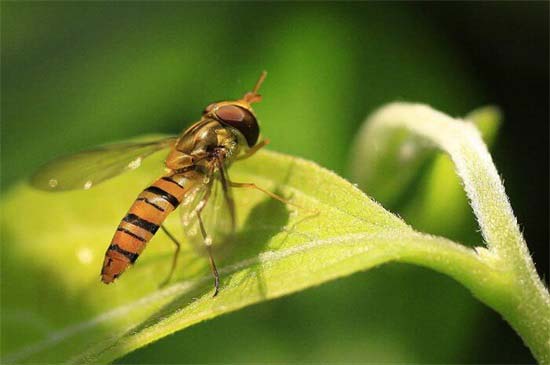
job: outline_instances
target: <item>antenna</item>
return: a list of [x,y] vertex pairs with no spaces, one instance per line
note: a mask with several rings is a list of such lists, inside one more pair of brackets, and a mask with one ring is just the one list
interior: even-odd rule
[[258,94],[258,92],[267,75],[267,73],[264,69],[262,72],[253,89],[251,92],[248,92],[244,95],[243,100],[249,103],[253,103],[261,101],[261,95]]
[[253,94],[257,94],[258,91],[265,79],[267,75],[267,71],[263,70],[261,74],[255,85],[255,86],[252,92]]

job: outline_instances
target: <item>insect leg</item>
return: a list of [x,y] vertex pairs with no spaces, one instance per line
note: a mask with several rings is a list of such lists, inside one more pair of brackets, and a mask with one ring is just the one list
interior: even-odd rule
[[212,245],[211,239],[207,236],[201,216],[199,211],[197,215],[199,222],[200,228],[204,239],[207,252],[209,256],[209,260],[211,268],[212,273],[214,277],[214,281],[215,289],[213,297],[217,296],[219,289],[219,275],[212,253],[211,245]]
[[229,185],[232,187],[239,188],[249,188],[258,190],[271,197],[272,198],[277,200],[285,204],[286,204],[302,209],[306,209],[296,204],[291,202],[287,199],[270,191],[260,187],[253,183],[240,183],[229,181]]
[[174,272],[177,265],[177,260],[179,255],[180,249],[180,244],[176,238],[170,233],[164,225],[161,225],[161,228],[165,234],[169,237],[176,246],[176,249],[173,257],[172,264],[169,274],[163,282],[161,282],[160,287],[167,285],[173,275]]
[[211,238],[207,234],[201,215],[202,210],[204,209],[207,203],[210,196],[211,190],[211,185],[210,185],[201,201],[200,201],[196,210],[196,214],[198,219],[199,225],[203,238],[209,258],[212,273],[214,277],[215,291],[213,297],[217,295],[219,291],[219,276],[215,262],[212,253],[212,247],[211,249],[212,242]]
[[251,148],[245,153],[239,157],[236,158],[236,160],[241,160],[246,159],[250,157],[256,153],[256,152],[270,143],[270,140],[268,139],[264,139]]
[[235,204],[232,196],[229,190],[229,178],[227,174],[227,171],[223,162],[221,158],[218,157],[217,161],[217,165],[220,172],[220,179],[223,191],[224,197],[229,208],[229,212],[231,217],[231,223],[232,233],[235,229],[236,221],[235,215]]

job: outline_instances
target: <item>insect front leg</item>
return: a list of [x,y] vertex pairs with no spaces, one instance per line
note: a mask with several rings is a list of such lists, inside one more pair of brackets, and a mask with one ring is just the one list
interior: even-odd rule
[[164,224],[160,226],[163,231],[171,240],[176,246],[176,249],[173,257],[172,264],[169,274],[163,282],[161,282],[160,287],[167,285],[173,275],[174,272],[177,265],[177,260],[179,255],[180,249],[180,244],[178,240],[168,231]]
[[260,142],[259,142],[254,146],[247,151],[242,155],[236,158],[236,160],[241,160],[246,159],[254,155],[256,152],[270,143],[270,139],[265,139]]

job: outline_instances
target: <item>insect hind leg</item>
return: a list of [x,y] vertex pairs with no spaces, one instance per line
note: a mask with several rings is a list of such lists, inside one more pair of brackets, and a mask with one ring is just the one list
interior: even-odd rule
[[170,271],[167,277],[161,282],[160,287],[163,287],[168,284],[172,277],[176,267],[177,267],[177,260],[179,255],[180,249],[181,244],[179,242],[167,229],[164,224],[161,227],[161,228],[165,234],[169,237],[171,241],[175,244],[176,248],[174,254]]

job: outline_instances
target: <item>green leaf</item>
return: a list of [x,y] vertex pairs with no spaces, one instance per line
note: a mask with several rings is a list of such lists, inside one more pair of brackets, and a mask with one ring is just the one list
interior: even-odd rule
[[[213,288],[207,261],[192,248],[184,245],[177,276],[169,287],[157,289],[169,269],[174,245],[159,232],[133,268],[123,275],[116,284],[108,286],[99,283],[99,272],[104,251],[120,219],[139,192],[161,171],[160,155],[153,157],[139,169],[100,185],[89,191],[50,194],[33,190],[21,184],[4,196],[2,223],[2,329],[4,334],[25,333],[19,336],[2,336],[2,361],[7,362],[35,362],[105,363],[169,334],[199,322],[258,302],[288,294],[391,261],[414,263],[448,274],[464,284],[478,296],[500,292],[508,283],[508,278],[490,259],[483,261],[476,252],[448,240],[418,233],[400,219],[385,210],[348,182],[313,163],[285,155],[265,151],[244,162],[236,163],[230,170],[233,181],[252,182],[288,197],[295,203],[308,208],[297,211],[255,191],[235,190],[239,219],[239,228],[235,242],[215,250],[222,278],[220,295],[212,299]],[[174,213],[166,223],[173,232],[178,232],[178,217]]]

